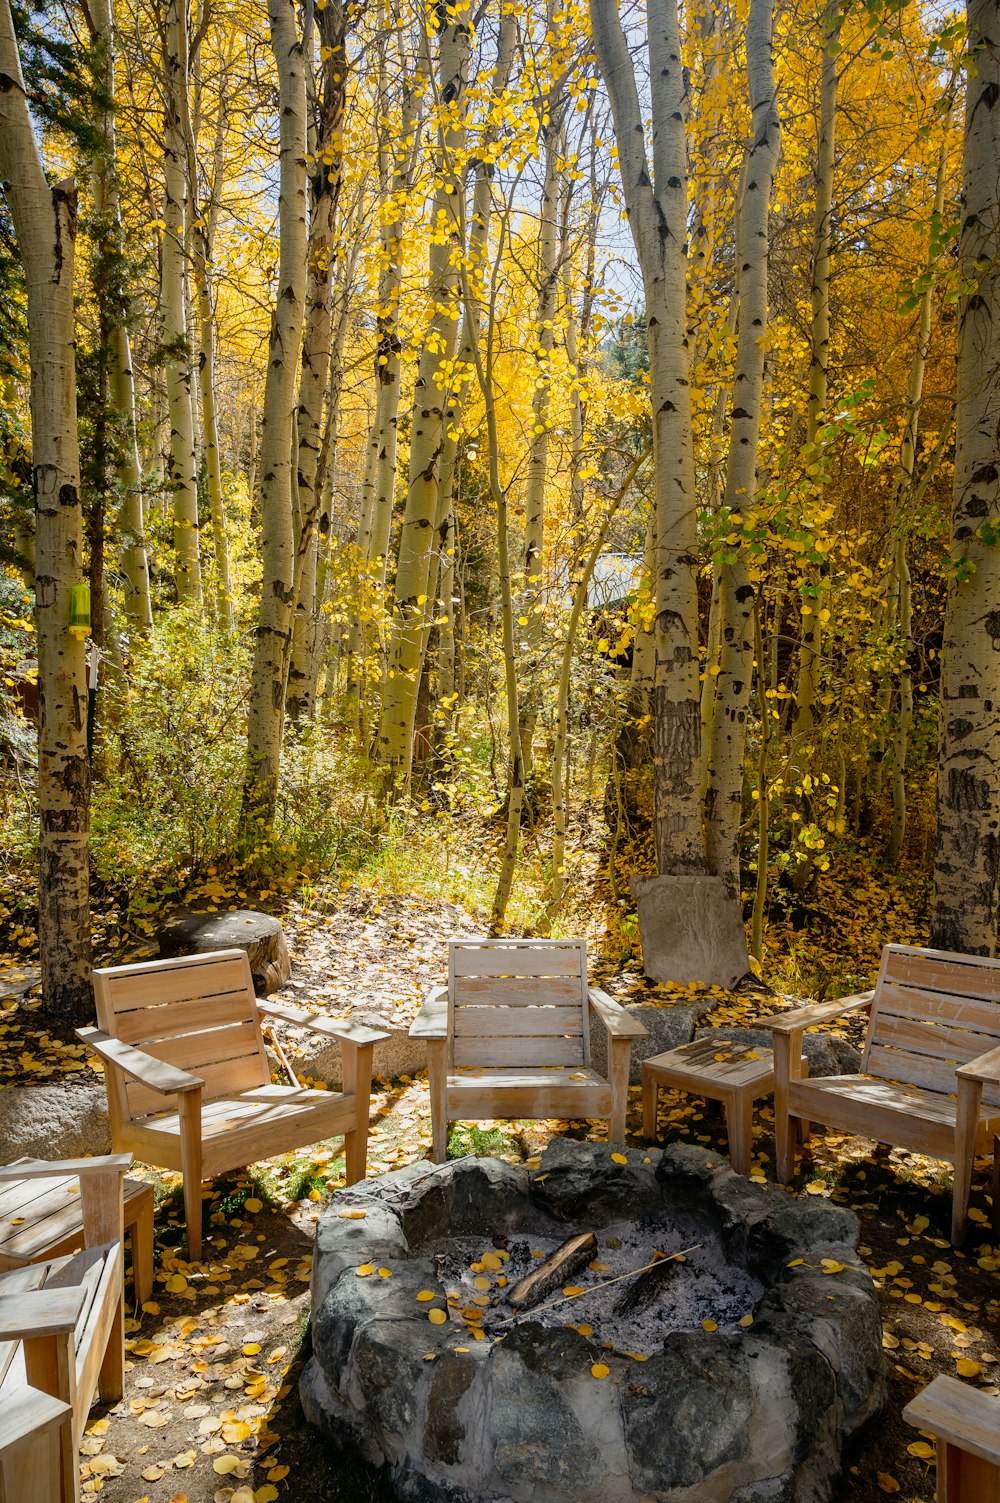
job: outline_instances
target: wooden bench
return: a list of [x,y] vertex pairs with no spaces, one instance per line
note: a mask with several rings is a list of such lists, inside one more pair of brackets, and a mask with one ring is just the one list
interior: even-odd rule
[[710,1028],[687,1044],[644,1060],[642,1066],[643,1096],[643,1135],[648,1143],[656,1140],[657,1097],[660,1087],[684,1090],[721,1102],[725,1113],[732,1165],[736,1173],[749,1174],[752,1143],[752,1116],[755,1099],[771,1094],[774,1077],[772,1051],[721,1038],[713,1040]]
[[73,1176],[80,1180],[85,1247],[81,1252],[0,1274],[0,1499],[5,1503],[72,1503],[79,1498],[78,1452],[95,1390],[107,1404],[122,1398],[124,1369],[123,1226],[122,1180],[131,1156],[116,1155],[51,1164],[30,1160],[0,1171],[0,1183],[14,1175],[20,1180]]
[[[83,1245],[84,1221],[79,1175],[56,1176],[43,1178],[9,1179],[0,1185],[0,1273],[75,1251]],[[154,1227],[154,1197],[152,1184],[126,1176],[123,1183],[125,1233],[131,1235],[133,1277],[136,1300],[140,1305],[150,1299],[153,1286]],[[26,1160],[22,1159],[7,1167],[11,1174]]]
[[937,1503],[1000,1503],[1000,1400],[946,1375],[939,1375],[902,1410],[902,1418],[916,1428],[934,1435],[937,1447]]
[[[463,939],[449,942],[449,985],[432,990],[410,1030],[410,1036],[427,1040],[434,1159],[445,1161],[449,1120],[569,1118],[609,1118],[609,1141],[624,1142],[632,1039],[646,1036],[647,1029],[601,990],[588,986],[586,948],[583,940]],[[589,1012],[591,1006],[608,1032],[609,1080],[590,1067]]]
[[[796,1119],[815,1122],[953,1163],[952,1242],[959,1247],[966,1237],[973,1160],[977,1154],[994,1153],[994,1219],[1000,1210],[997,1188],[997,1136],[1000,1131],[1000,961],[903,945],[886,945],[874,992],[807,1007],[758,1022],[772,1030],[774,1041],[777,1174],[787,1184],[793,1173]],[[837,1018],[853,1009],[871,1009],[860,1074],[807,1079],[801,1044],[805,1028]]]
[[[202,1238],[202,1180],[342,1134],[345,1138],[346,1179],[349,1184],[365,1177],[373,1047],[389,1035],[361,1025],[316,1017],[303,1010],[256,1000],[247,954],[240,949],[96,970],[93,975],[99,1027],[77,1031],[104,1062],[114,1149],[183,1173],[188,1259],[200,1259]],[[340,1041],[344,1090],[340,1093],[272,1083],[261,1030],[261,1018],[282,1020]]]

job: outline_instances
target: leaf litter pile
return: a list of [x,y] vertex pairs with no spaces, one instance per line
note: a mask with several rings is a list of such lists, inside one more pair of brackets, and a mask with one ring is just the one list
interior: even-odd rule
[[[380,1475],[331,1451],[303,1422],[296,1384],[308,1351],[309,1290],[315,1223],[344,1180],[339,1139],[215,1183],[207,1206],[204,1262],[185,1263],[178,1176],[137,1166],[158,1191],[155,1295],[142,1309],[127,1306],[126,1397],[109,1411],[94,1409],[84,1440],[81,1483],[84,1498],[100,1495],[110,1503],[230,1503],[387,1502],[391,1495]],[[949,1373],[988,1393],[1000,1394],[1000,1250],[989,1233],[987,1176],[981,1165],[973,1183],[972,1233],[963,1253],[949,1246],[950,1182],[947,1168],[933,1161],[820,1128],[801,1159],[794,1189],[852,1207],[861,1222],[861,1250],[879,1289],[889,1384],[887,1411],[849,1443],[835,1503],[877,1503],[889,1494],[904,1503],[933,1503],[934,1442],[901,1422],[901,1408],[937,1373]],[[406,1019],[443,970],[444,940],[457,926],[451,907],[352,893],[341,922],[297,912],[284,918],[296,964],[286,996],[343,1013],[350,989]],[[21,958],[0,980],[0,1087],[91,1076],[83,1048],[38,1013],[31,968]],[[375,1083],[368,1173],[376,1175],[426,1157],[430,1136],[426,1082],[407,1077]],[[449,1152],[485,1151],[528,1162],[555,1131],[603,1140],[603,1122],[455,1124]],[[621,1000],[697,1006],[704,1025],[745,1025],[764,1010],[761,997],[686,987],[650,988],[636,976],[602,976]],[[726,1151],[724,1122],[714,1105],[680,1092],[660,1091],[658,1141],[695,1141]],[[752,1180],[773,1180],[773,1114],[766,1103],[756,1110]],[[598,1325],[585,1299],[567,1302],[565,1323]],[[477,1277],[487,1276],[490,1287],[521,1268],[473,1271],[469,1257],[470,1310]],[[615,1269],[619,1250],[637,1265],[638,1251],[601,1246],[595,1262]],[[638,1144],[641,1125],[639,1091],[631,1091],[628,1134]],[[850,1020],[824,1030],[857,1043],[864,1021]],[[704,1316],[702,1329],[726,1328],[740,1303],[736,1296],[723,1321]],[[569,1288],[614,1276],[597,1267],[575,1277]],[[150,952],[140,946],[116,960]]]

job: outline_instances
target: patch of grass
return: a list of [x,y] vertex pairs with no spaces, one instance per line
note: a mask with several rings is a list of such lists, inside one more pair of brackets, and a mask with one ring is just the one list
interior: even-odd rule
[[516,1136],[495,1127],[483,1129],[474,1124],[454,1127],[448,1141],[447,1158],[460,1158],[466,1156],[503,1156],[520,1152],[520,1144]]

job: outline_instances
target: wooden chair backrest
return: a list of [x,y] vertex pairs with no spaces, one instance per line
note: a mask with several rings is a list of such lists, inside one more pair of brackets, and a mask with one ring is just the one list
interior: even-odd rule
[[[956,1067],[1000,1045],[1000,960],[902,945],[887,945],[884,950],[865,1045],[861,1071],[877,1077],[948,1094],[956,1093]],[[989,1105],[1000,1106],[1000,1088],[986,1086],[982,1097]]]
[[448,1033],[450,1062],[454,1067],[557,1066],[590,1065],[586,946],[583,940],[461,939],[449,943]]
[[[250,967],[245,951],[232,950],[95,970],[93,974],[98,1023],[105,1032],[165,1062],[198,1075],[205,1083],[204,1100],[208,1101],[265,1085],[270,1082],[270,1071],[261,1034]],[[109,1070],[108,1083],[123,1122],[171,1107],[174,1102],[139,1082],[122,1082],[119,1071]]]

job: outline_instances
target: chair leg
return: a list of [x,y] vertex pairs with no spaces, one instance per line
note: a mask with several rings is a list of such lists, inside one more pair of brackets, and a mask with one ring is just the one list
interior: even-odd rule
[[648,1143],[654,1142],[656,1138],[657,1124],[657,1115],[659,1084],[650,1072],[644,1070],[642,1087],[643,1113],[643,1139]]
[[432,1154],[435,1163],[444,1163],[446,1158],[448,1132],[446,1095],[447,1091],[447,1039],[430,1039],[427,1044],[428,1056],[428,1071],[432,1130]]
[[355,1097],[355,1128],[345,1135],[345,1178],[348,1185],[364,1179],[366,1173],[371,1091],[373,1045],[356,1045],[344,1043],[342,1047],[342,1073],[344,1093]]
[[1000,1241],[1000,1136],[995,1135],[993,1141],[993,1156],[991,1190],[992,1205],[991,1210],[991,1228],[995,1242]]
[[140,1306],[151,1299],[153,1287],[154,1236],[154,1210],[153,1195],[143,1196],[137,1216],[131,1230],[133,1279],[136,1299]]
[[982,1083],[959,1078],[957,1102],[951,1240],[954,1247],[959,1248],[964,1245],[968,1227],[968,1211],[979,1114],[982,1095]]
[[122,1398],[124,1383],[124,1298],[122,1293],[119,1298],[118,1305],[99,1372],[98,1390],[102,1403],[115,1404]]
[[624,1144],[626,1133],[626,1122],[632,1038],[609,1038],[609,1068],[612,1097],[611,1115],[609,1121],[609,1142]]
[[750,1168],[752,1141],[752,1122],[754,1101],[750,1092],[737,1094],[724,1105],[732,1167],[737,1173],[745,1176],[749,1174]]
[[202,1193],[201,1091],[181,1093],[178,1099],[181,1155],[188,1258],[190,1262],[200,1262],[202,1247]]

